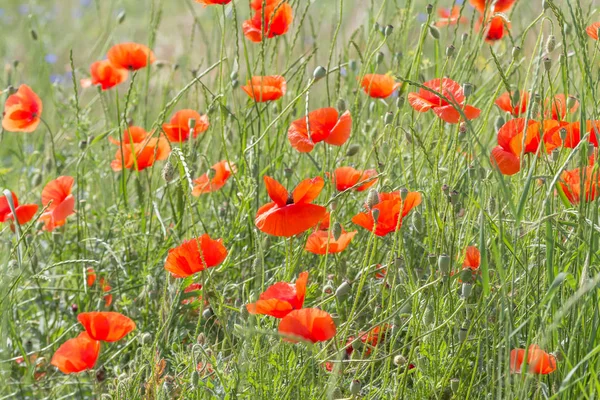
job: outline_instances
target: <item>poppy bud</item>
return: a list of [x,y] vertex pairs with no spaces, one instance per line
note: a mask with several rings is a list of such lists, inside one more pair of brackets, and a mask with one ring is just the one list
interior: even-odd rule
[[168,183],[172,182],[174,180],[176,171],[175,168],[171,162],[168,158],[167,161],[164,166],[162,170],[162,176],[164,180]]
[[393,33],[393,26],[391,25],[387,25],[384,30],[384,34],[387,38],[388,37]]
[[440,32],[438,28],[432,25],[429,25],[428,28],[430,36],[435,40],[439,40],[440,36]]
[[555,50],[556,46],[556,38],[554,35],[550,35],[546,43],[546,51],[549,53],[553,52]]
[[78,305],[75,303],[74,302],[71,306],[71,310],[75,315],[78,311]]
[[450,387],[453,393],[455,393],[458,391],[459,387],[460,380],[458,378],[454,378],[450,380]]
[[459,193],[455,190],[454,190],[450,193],[449,197],[449,200],[451,204],[455,205],[458,203]]
[[474,86],[470,83],[464,83],[463,86],[463,90],[465,97],[468,97],[472,95],[474,88]]
[[427,325],[432,325],[435,319],[435,316],[433,308],[431,306],[427,306],[423,316],[423,322]]
[[464,139],[466,132],[467,134],[468,127],[466,123],[464,121],[460,123],[459,128],[459,139]]
[[402,202],[403,200],[404,202],[409,192],[408,189],[407,189],[403,187],[399,191]]
[[381,27],[378,22],[375,22],[374,25],[374,30],[377,31],[381,32]]
[[472,292],[472,286],[474,286],[470,283],[466,283],[466,282],[462,284],[462,292],[461,290],[462,297],[466,299],[469,298]]
[[353,380],[350,385],[350,392],[353,396],[357,396],[360,392],[362,388],[362,387],[361,383],[357,380]]
[[152,343],[152,336],[150,333],[146,332],[140,336],[140,343],[143,347],[143,345],[148,345]]
[[511,98],[511,105],[514,107],[516,107],[519,103],[521,99],[521,95],[519,89],[515,89],[512,93]]
[[213,315],[213,310],[209,307],[205,309],[204,310],[202,313],[202,317],[205,319],[210,319],[214,314]]
[[379,194],[376,189],[370,189],[367,197],[367,201],[366,202],[369,208],[373,207],[379,203]]
[[84,150],[87,146],[87,141],[85,140],[81,140],[79,143],[79,149]]
[[317,66],[314,71],[313,74],[313,78],[316,82],[317,81],[323,78],[327,75],[327,72],[325,68],[321,66]]
[[375,60],[376,64],[381,64],[383,62],[384,56],[383,52],[377,52]]
[[446,48],[446,56],[449,58],[453,56],[455,51],[455,46],[451,45],[450,45]]
[[206,337],[204,333],[202,332],[198,335],[197,339],[197,343],[201,345],[202,347],[205,343],[206,345]]
[[339,112],[342,113],[345,111],[346,111],[347,107],[345,100],[341,98],[340,97],[337,101],[336,106]]
[[17,91],[17,90],[14,86],[10,85],[7,87],[7,91],[9,95],[12,95],[16,93]]
[[236,89],[239,85],[239,81],[237,79],[233,79],[231,83],[233,89]]
[[458,332],[458,338],[460,343],[462,343],[467,339],[468,329],[465,327],[461,327]]
[[587,152],[589,158],[590,157],[594,154],[594,152],[595,147],[592,143],[588,143],[587,147],[588,153]]
[[551,154],[551,158],[553,162],[557,162],[559,160],[560,156],[560,151],[558,149],[554,149]]
[[190,379],[192,387],[196,388],[198,385],[199,379],[199,375],[198,371],[194,370],[191,375],[191,377]]
[[431,15],[433,11],[433,5],[429,3],[428,5],[427,3],[426,9],[426,13],[429,15]]
[[96,372],[96,380],[99,382],[103,382],[106,378],[106,370],[102,365]]
[[289,168],[284,168],[284,175],[287,179],[288,178],[292,177],[293,173],[293,169]]
[[32,182],[33,186],[37,186],[41,183],[42,179],[42,177],[40,173],[35,173],[32,178]]
[[446,274],[450,272],[451,262],[451,260],[449,256],[445,254],[443,254],[438,257],[438,267],[440,271],[444,274]]
[[465,32],[461,36],[461,40],[462,44],[465,44],[469,37],[469,34]]
[[371,212],[373,219],[376,223],[378,222],[378,218],[380,214],[380,210],[378,209],[373,209]]
[[441,189],[442,189],[442,192],[446,195],[450,194],[449,193],[450,187],[446,184],[444,184]]
[[391,112],[387,112],[384,116],[384,123],[387,124],[391,124],[393,122],[394,114]]
[[37,30],[31,29],[30,33],[33,40],[36,41],[38,40],[38,35],[36,31]]
[[550,5],[547,0],[543,0],[542,3],[542,7],[545,12],[549,7],[550,9]]
[[[375,102],[371,102],[369,105],[369,114],[371,114],[374,112],[376,105],[376,103]],[[368,119],[365,123],[365,129],[370,129],[371,125],[371,121],[369,120]]]
[[349,146],[347,152],[346,151],[346,156],[349,157],[356,155],[359,151],[360,149],[360,145],[356,144],[354,144]]
[[356,71],[357,67],[357,63],[356,60],[352,59],[350,61],[349,59],[349,64],[350,70],[355,71]]
[[512,50],[512,56],[513,60],[517,60],[515,59],[519,58],[521,52],[521,48],[518,46],[514,46]]
[[118,24],[122,24],[124,21],[126,17],[126,13],[125,10],[122,10],[117,16],[117,20]]
[[350,285],[347,281],[343,281],[338,287],[335,292],[335,295],[338,300],[341,301],[345,300],[351,289]]
[[549,72],[551,68],[551,65],[552,61],[549,57],[545,57],[543,60],[544,68],[546,72]]
[[324,286],[323,291],[326,294],[332,294],[334,291],[334,286],[329,283]]
[[416,211],[414,211],[413,214],[413,225],[414,229],[418,232],[421,232],[422,228],[423,228],[422,223],[422,216],[420,212]]
[[[12,64],[15,69],[18,67],[20,62],[18,61],[20,60],[14,60]],[[9,67],[8,63],[7,66],[8,67]]]
[[407,363],[407,361],[405,357],[401,355],[398,355],[394,357],[393,362],[397,367],[402,367],[406,365]]
[[397,108],[401,109],[403,106],[405,102],[405,98],[401,96],[399,96],[396,100],[396,104]]
[[336,241],[339,239],[342,233],[342,227],[340,223],[339,222],[335,222],[332,228],[332,230],[333,236]]
[[498,132],[505,123],[505,118],[504,120],[503,116],[498,116],[495,121],[495,130]]
[[576,105],[577,101],[576,97],[569,95],[567,98],[566,105],[567,103],[567,109],[569,110],[573,108]]

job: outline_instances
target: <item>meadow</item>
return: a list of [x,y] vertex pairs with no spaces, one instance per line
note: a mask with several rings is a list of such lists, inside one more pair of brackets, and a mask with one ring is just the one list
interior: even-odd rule
[[375,0],[360,2],[353,0],[139,0],[3,0],[0,6],[0,102],[3,113],[0,138],[0,399],[594,399],[600,391],[600,251],[600,172],[598,167],[600,28],[599,4],[592,0]]

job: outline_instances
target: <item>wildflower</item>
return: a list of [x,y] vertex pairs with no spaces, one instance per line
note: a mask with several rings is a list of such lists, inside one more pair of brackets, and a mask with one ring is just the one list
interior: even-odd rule
[[305,250],[311,253],[321,255],[339,253],[346,249],[358,231],[347,232],[340,226],[341,230],[338,237],[336,238],[335,232],[329,230],[328,225],[325,229],[319,228],[309,235],[305,248]]
[[314,308],[304,308],[304,309],[292,311],[280,320],[278,331],[281,335],[285,336],[287,341],[294,342],[301,340],[308,341],[314,343],[331,339],[336,334],[336,326],[330,314],[322,310]]
[[278,318],[283,318],[292,311],[302,309],[305,298],[306,287],[308,279],[308,272],[301,272],[294,285],[286,282],[278,282],[271,286],[259,296],[259,300],[255,303],[251,303],[246,306],[247,311],[251,314],[258,314],[269,315]]
[[[554,120],[565,119],[568,112],[573,113],[577,110],[579,106],[579,102],[575,99],[573,105],[568,109],[569,102],[565,94],[558,94],[552,99],[547,99],[545,102],[545,107],[546,109],[550,108],[551,113],[547,113],[546,117],[550,117]],[[571,97],[573,99],[575,98]]]
[[389,75],[373,74],[366,74],[362,80],[361,85],[365,93],[374,98],[386,98],[390,96],[393,92],[401,86],[401,84],[394,81],[393,77]]
[[52,365],[56,366],[59,370],[65,374],[75,373],[90,369],[94,367],[100,351],[100,342],[91,338],[87,332],[82,332],[78,337],[70,339],[63,343],[54,354],[51,361]]
[[93,286],[96,280],[97,276],[95,271],[94,268],[90,267],[89,266],[86,270],[86,283],[88,287],[89,287]]
[[349,167],[341,167],[334,170],[333,180],[337,190],[341,192],[346,190],[353,189],[359,192],[365,191],[377,183],[378,178],[374,178],[377,174],[377,170],[371,169],[362,171]]
[[561,181],[559,184],[568,200],[574,205],[579,204],[582,199],[582,189],[584,192],[584,201],[592,201],[598,198],[600,182],[600,176],[598,171],[594,171],[594,168],[591,164],[583,169],[583,182],[581,181],[582,173],[580,167],[573,170],[565,171],[561,174]]
[[[209,126],[208,116],[206,114],[201,116],[198,112],[190,109],[186,109],[175,112],[168,124],[163,124],[162,128],[166,135],[169,141],[179,143],[187,141],[192,131],[192,125],[193,127],[193,138],[195,138],[201,133],[205,132]],[[190,123],[192,119],[194,122]]]
[[155,57],[152,51],[148,47],[141,44],[129,42],[130,43],[122,43],[114,46],[108,51],[107,56],[108,60],[116,67],[131,70],[138,70],[147,66],[155,62]]
[[45,222],[45,229],[51,231],[60,226],[64,225],[68,216],[74,213],[75,198],[71,193],[72,187],[74,182],[74,178],[69,176],[61,176],[46,185],[42,191],[42,206],[47,207],[45,212],[40,216],[40,220]]
[[[255,8],[257,2],[252,3],[255,13],[252,18],[243,22],[242,29],[245,36],[252,42],[261,42],[263,38],[263,32],[267,38],[272,38],[276,36],[284,35],[288,30],[293,20],[293,12],[291,6],[286,2],[268,1],[264,10],[262,10],[262,2]],[[263,22],[264,24],[264,33],[263,30]]]
[[288,132],[288,139],[293,148],[300,152],[311,152],[317,142],[324,141],[329,144],[337,146],[342,146],[348,139],[350,135],[352,126],[352,120],[350,112],[346,110],[338,119],[338,111],[334,108],[322,108],[308,113],[308,126],[306,115],[292,122]]
[[175,278],[184,278],[204,270],[221,264],[227,255],[227,250],[222,243],[222,239],[213,240],[207,233],[198,238],[194,238],[185,242],[176,248],[170,249],[165,264],[165,269],[170,272]]
[[207,172],[193,181],[194,185],[195,185],[191,194],[195,196],[216,191],[222,188],[235,170],[235,165],[230,163],[225,160],[223,160],[210,167],[214,172],[211,178]]
[[263,102],[276,100],[282,97],[286,93],[287,87],[285,77],[278,75],[273,75],[271,76],[254,76],[248,81],[246,86],[242,86],[242,89],[254,100],[258,102]]
[[479,12],[483,14],[486,10],[489,12],[504,12],[508,11],[512,7],[516,0],[469,0],[470,4]]
[[209,5],[225,5],[230,3],[232,1],[230,0],[196,0],[196,2],[204,5],[204,7],[205,7]]
[[352,222],[374,233],[378,236],[384,236],[399,229],[402,225],[403,218],[415,207],[421,203],[421,194],[417,192],[411,192],[407,194],[406,198],[403,202],[399,192],[393,192],[391,193],[379,193],[376,197],[371,205],[365,205],[367,210],[354,216]]
[[140,171],[152,166],[154,162],[167,159],[171,150],[168,141],[162,136],[158,138],[152,138],[140,143],[136,143],[132,145],[128,144],[124,144],[115,152],[115,159],[111,163],[111,168],[116,172],[120,171],[124,168],[129,169],[135,169]]
[[477,247],[473,246],[468,246],[465,252],[465,258],[463,264],[463,269],[467,269],[476,270],[480,267],[480,252]]
[[100,85],[102,90],[107,90],[116,86],[126,81],[128,77],[128,70],[114,65],[108,60],[101,60],[93,63],[90,68],[90,73],[91,77],[89,81],[85,80],[82,80],[82,86],[85,87],[93,85]]
[[[509,121],[502,126],[497,135],[498,146],[493,149],[491,153],[491,164],[497,166],[502,174],[507,175],[512,175],[520,171],[520,161],[521,153],[535,153],[540,143],[540,123],[530,120],[527,121],[527,126],[525,126],[525,119],[521,118],[517,118]],[[525,149],[522,148],[523,141],[525,141]]]
[[460,107],[469,120],[477,118],[480,114],[480,110],[470,105],[465,105],[465,98],[463,88],[456,82],[448,78],[434,79],[424,83],[424,86],[436,92],[440,93],[446,98],[453,102],[453,105],[432,92],[422,88],[416,93],[408,93],[408,99],[409,103],[417,112],[426,112],[431,110],[440,118],[448,123],[454,124],[461,122],[461,114],[457,111],[455,107]]
[[109,342],[114,342],[120,340],[136,328],[136,323],[124,315],[117,312],[85,312],[79,314],[77,318],[88,334],[93,340],[97,340]]
[[277,181],[265,175],[264,179],[267,191],[272,201],[261,207],[258,211],[255,218],[255,223],[258,229],[268,234],[276,236],[290,237],[306,231],[321,221],[327,212],[325,207],[313,204],[312,203],[318,196],[323,188],[324,182],[322,178],[318,177],[304,180],[298,184],[291,194]]
[[[142,143],[148,140],[152,136],[152,132],[149,133],[142,128],[137,126],[128,126],[124,131],[122,135],[123,143],[127,145],[131,144],[135,144]],[[116,145],[120,145],[122,143],[117,139],[110,136],[109,135],[108,139],[111,143]]]
[[536,344],[531,344],[527,351],[524,349],[512,349],[510,355],[510,369],[511,373],[521,373],[521,368],[526,356],[527,356],[527,360],[528,372],[534,374],[540,374],[545,375],[554,372],[556,369],[556,359],[554,355],[549,354],[544,351]]
[[600,29],[600,22],[595,22],[586,28],[586,32],[588,36],[594,40],[598,40],[598,33]]
[[521,114],[525,114],[530,98],[529,92],[524,92],[517,94],[519,98],[516,103],[514,97],[516,92],[506,92],[499,96],[495,103],[500,109],[511,114],[515,117],[519,117]]
[[13,132],[24,132],[29,133],[35,131],[39,124],[43,108],[42,102],[35,92],[28,86],[28,85],[22,84],[16,92],[8,97],[5,103],[2,126],[6,131]]
[[460,12],[460,7],[455,5],[452,9],[440,8],[438,10],[438,14],[441,19],[436,22],[436,27],[442,27],[452,25],[468,23],[468,19],[464,16],[461,17]]
[[105,307],[107,308],[111,306],[113,299],[113,295],[109,292],[113,289],[112,288],[103,277],[100,280],[100,285],[102,289],[102,290],[105,294],[103,297],[105,303]]
[[[30,221],[36,214],[38,209],[38,205],[34,204],[19,204],[18,199],[15,193],[11,192],[14,207],[19,225],[22,225]],[[14,216],[10,208],[8,200],[6,196],[2,195],[0,198],[0,223],[8,221],[14,221]]]

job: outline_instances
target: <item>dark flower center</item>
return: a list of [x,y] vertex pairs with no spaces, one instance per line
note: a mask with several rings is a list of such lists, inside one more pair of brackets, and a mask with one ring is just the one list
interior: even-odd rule
[[289,195],[287,201],[286,200],[286,205],[289,205],[294,204],[293,196],[291,195]]

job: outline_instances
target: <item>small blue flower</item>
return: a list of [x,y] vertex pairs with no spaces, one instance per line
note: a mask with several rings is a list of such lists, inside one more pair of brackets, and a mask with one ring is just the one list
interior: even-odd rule
[[58,59],[57,55],[53,54],[47,54],[45,57],[45,61],[50,64],[55,64],[58,60]]
[[420,22],[426,22],[428,18],[426,14],[424,13],[419,13],[417,16],[417,20]]
[[21,4],[19,7],[19,13],[23,15],[24,15],[28,14],[30,9],[28,4]]
[[348,76],[347,75],[347,69],[345,67],[341,67],[340,70],[340,75],[344,77]]

